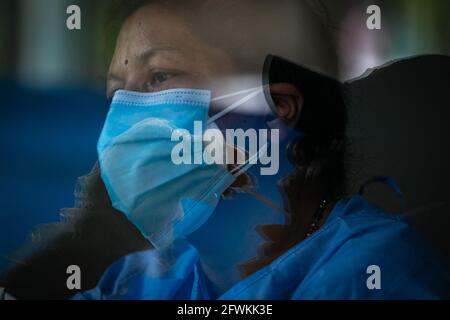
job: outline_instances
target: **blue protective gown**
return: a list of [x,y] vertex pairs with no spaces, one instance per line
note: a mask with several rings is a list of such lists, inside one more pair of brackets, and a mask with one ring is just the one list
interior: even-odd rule
[[[382,210],[369,203],[362,195],[339,201],[333,209],[324,226],[314,234],[288,251],[273,262],[247,278],[240,281],[218,298],[227,300],[240,299],[376,299],[450,299],[450,275],[447,262],[439,259],[432,250],[415,232],[408,224],[403,216],[385,214]],[[77,294],[73,299],[211,299],[207,281],[200,262],[197,250],[187,242],[179,242],[165,250],[150,250],[129,255],[114,263],[104,274],[97,287],[89,291]],[[376,265],[380,268],[379,278],[381,289],[369,289],[367,285],[368,279],[372,274],[368,274],[368,267]]]

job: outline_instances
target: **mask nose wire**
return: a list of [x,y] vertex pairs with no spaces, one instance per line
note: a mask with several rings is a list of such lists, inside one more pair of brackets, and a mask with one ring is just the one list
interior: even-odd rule
[[[228,113],[236,109],[245,103],[252,99],[264,91],[261,87],[257,87],[259,88],[253,89],[245,90],[245,92],[251,92],[251,93],[239,100],[232,104],[231,105],[215,115],[209,118],[207,122],[207,126],[224,116]],[[243,94],[243,92],[238,92],[240,93],[234,93],[229,95],[216,98],[211,100],[212,102],[225,99],[225,98],[232,97],[238,95]]]

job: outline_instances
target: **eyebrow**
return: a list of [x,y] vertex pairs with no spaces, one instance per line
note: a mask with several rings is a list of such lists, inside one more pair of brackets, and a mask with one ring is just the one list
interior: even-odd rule
[[[150,60],[155,56],[158,54],[167,52],[172,53],[183,54],[182,50],[171,47],[159,47],[155,48],[151,48],[138,55],[137,59],[141,62],[144,62]],[[119,82],[124,80],[121,77],[114,73],[110,73],[107,77],[108,82],[109,81],[117,81]]]
[[138,59],[142,61],[147,61],[151,59],[156,55],[160,53],[165,53],[165,52],[182,54],[182,50],[171,47],[159,47],[157,48],[151,48],[138,55]]

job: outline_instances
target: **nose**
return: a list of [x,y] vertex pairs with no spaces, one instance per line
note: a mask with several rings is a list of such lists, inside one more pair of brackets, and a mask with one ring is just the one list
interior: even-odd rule
[[145,78],[143,75],[137,74],[132,74],[127,77],[127,80],[124,87],[125,90],[139,92],[146,92],[145,83]]

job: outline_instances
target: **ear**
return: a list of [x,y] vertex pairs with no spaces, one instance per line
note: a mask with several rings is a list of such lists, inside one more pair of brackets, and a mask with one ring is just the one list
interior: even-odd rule
[[291,127],[295,126],[298,121],[300,117],[303,105],[304,99],[302,94],[298,88],[295,85],[287,83],[277,83],[270,85],[270,92],[273,103],[277,116],[284,120]]

